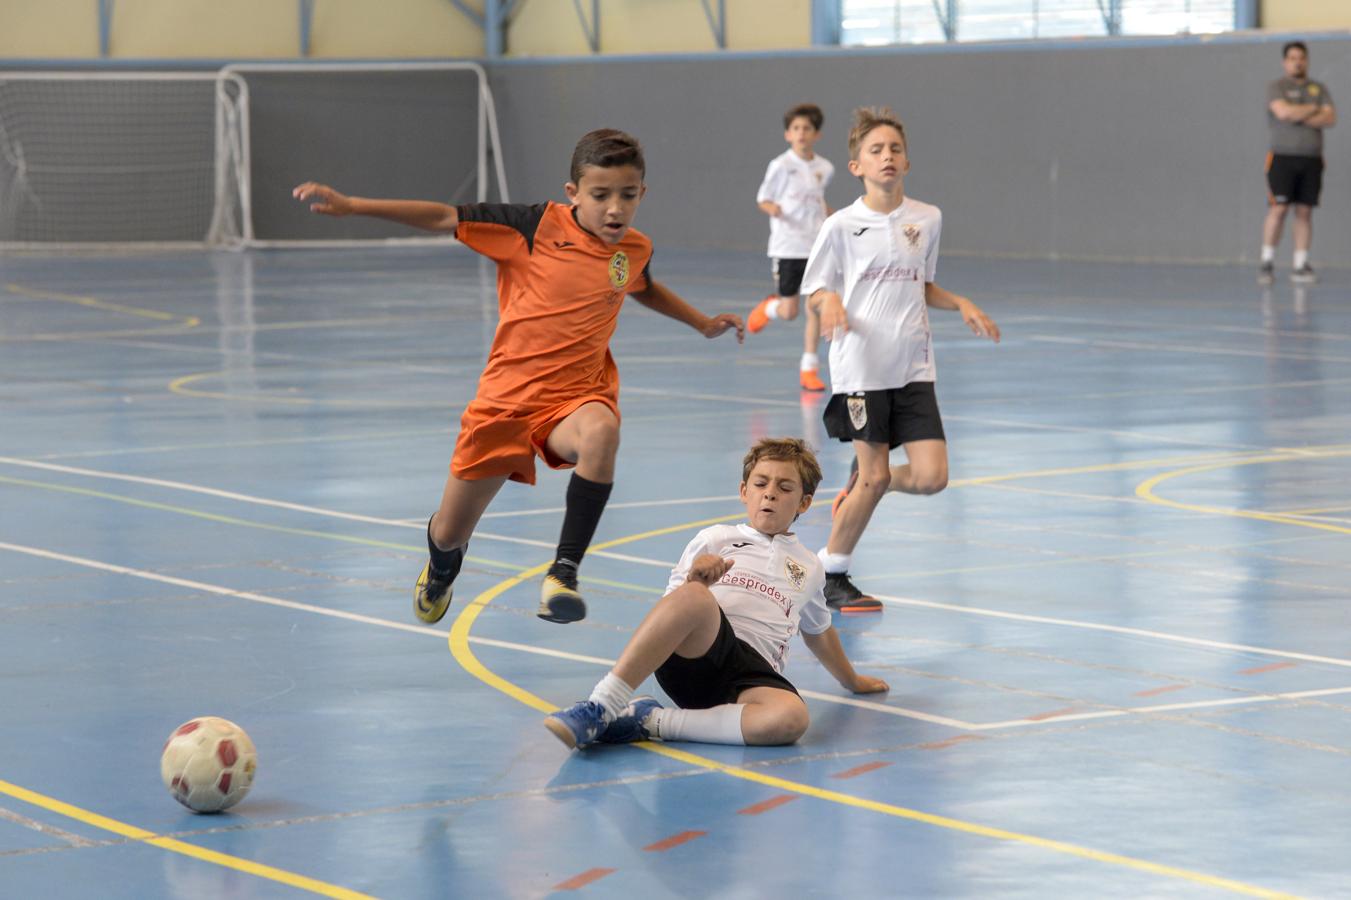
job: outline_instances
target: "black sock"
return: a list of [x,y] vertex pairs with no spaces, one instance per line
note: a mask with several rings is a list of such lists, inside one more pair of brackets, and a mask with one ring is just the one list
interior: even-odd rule
[[458,548],[450,550],[441,550],[432,539],[430,531],[432,521],[429,517],[427,536],[427,541],[432,567],[442,573],[448,573],[453,576],[457,574],[463,560],[464,548]]
[[566,511],[555,559],[569,561],[575,566],[579,565],[588,548],[612,490],[613,484],[594,482],[583,478],[574,472],[566,491]]

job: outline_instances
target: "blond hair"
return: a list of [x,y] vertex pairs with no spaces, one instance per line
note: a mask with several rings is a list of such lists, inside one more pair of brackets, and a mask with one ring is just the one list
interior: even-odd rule
[[858,160],[860,147],[868,134],[878,127],[887,126],[895,128],[901,136],[902,144],[909,148],[903,125],[895,113],[888,107],[860,107],[853,111],[854,120],[848,138],[849,157],[853,160]]
[[805,496],[814,494],[822,479],[822,471],[814,453],[809,445],[803,440],[795,438],[763,438],[753,445],[743,459],[743,483],[748,481],[755,465],[762,460],[785,461],[795,463]]

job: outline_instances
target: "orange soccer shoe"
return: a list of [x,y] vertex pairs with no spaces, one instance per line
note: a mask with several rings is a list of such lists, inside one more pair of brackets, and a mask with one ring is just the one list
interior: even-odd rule
[[767,297],[755,306],[747,318],[747,328],[752,333],[757,333],[765,328],[770,320],[766,310],[769,303],[775,302],[780,298],[772,295]]
[[826,389],[826,384],[819,378],[819,369],[813,368],[800,370],[800,383],[802,390],[813,392],[824,392]]

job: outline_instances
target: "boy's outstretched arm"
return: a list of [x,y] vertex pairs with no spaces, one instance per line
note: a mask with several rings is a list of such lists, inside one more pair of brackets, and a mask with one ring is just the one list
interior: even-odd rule
[[883,680],[857,673],[844,653],[837,631],[833,626],[818,634],[802,633],[803,640],[812,653],[837,680],[842,686],[854,693],[876,693],[888,691],[890,686]]
[[660,283],[651,280],[645,290],[630,294],[646,307],[690,326],[710,339],[718,336],[730,329],[735,329],[739,344],[744,342],[744,323],[738,315],[725,313],[710,317],[705,315]]
[[942,288],[935,282],[925,282],[925,299],[928,306],[941,309],[958,310],[972,332],[978,336],[990,337],[997,344],[1000,339],[1000,331],[996,324],[977,306],[966,297],[952,293]]
[[430,231],[453,233],[458,225],[458,213],[456,207],[432,201],[370,199],[348,196],[326,185],[315,182],[306,182],[293,189],[293,197],[303,202],[309,201],[311,211],[332,216],[362,215],[382,218]]

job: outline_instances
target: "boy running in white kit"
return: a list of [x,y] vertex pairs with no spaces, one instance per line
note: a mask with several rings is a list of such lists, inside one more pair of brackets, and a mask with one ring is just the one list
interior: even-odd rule
[[[801,104],[790,109],[784,116],[784,137],[791,148],[770,161],[756,198],[758,207],[770,217],[769,257],[773,260],[773,271],[778,291],[760,302],[748,317],[747,328],[756,334],[773,319],[792,320],[797,317],[800,285],[808,256],[818,231],[830,212],[823,194],[834,172],[834,165],[814,151],[824,119],[820,108],[812,104]],[[820,379],[817,353],[820,331],[817,314],[809,308],[804,313],[804,352],[800,362],[800,386],[807,391],[825,391],[825,385]]]
[[[818,558],[787,530],[809,506],[822,474],[814,455],[801,439],[760,439],[744,458],[740,496],[747,509],[748,522],[707,527],[692,539],[672,572],[666,594],[638,626],[612,671],[598,683],[588,700],[548,715],[544,725],[570,748],[583,748],[594,742],[623,743],[653,739],[765,745],[792,743],[802,736],[809,723],[807,707],[783,673],[789,641],[800,630],[809,649],[842,686],[858,694],[888,691],[885,681],[856,673],[845,655],[821,591],[825,577]],[[634,690],[652,674],[677,706],[666,708],[650,697],[634,697]]]
[[[970,300],[942,289],[934,282],[942,220],[939,208],[905,196],[903,180],[910,167],[903,126],[890,109],[857,109],[849,138],[849,171],[863,181],[865,196],[828,218],[813,247],[801,287],[819,313],[823,335],[832,341],[830,353],[831,396],[823,416],[828,434],[855,446],[855,470],[834,504],[831,535],[820,555],[826,574],[825,595],[830,608],[846,611],[878,611],[881,604],[858,589],[847,576],[851,555],[881,497],[889,491],[928,495],[939,492],[947,486],[948,466],[945,437],[934,391],[935,369],[927,307],[957,310],[973,333],[999,341],[999,328]],[[891,467],[888,452],[898,445],[905,449],[908,464]]]

